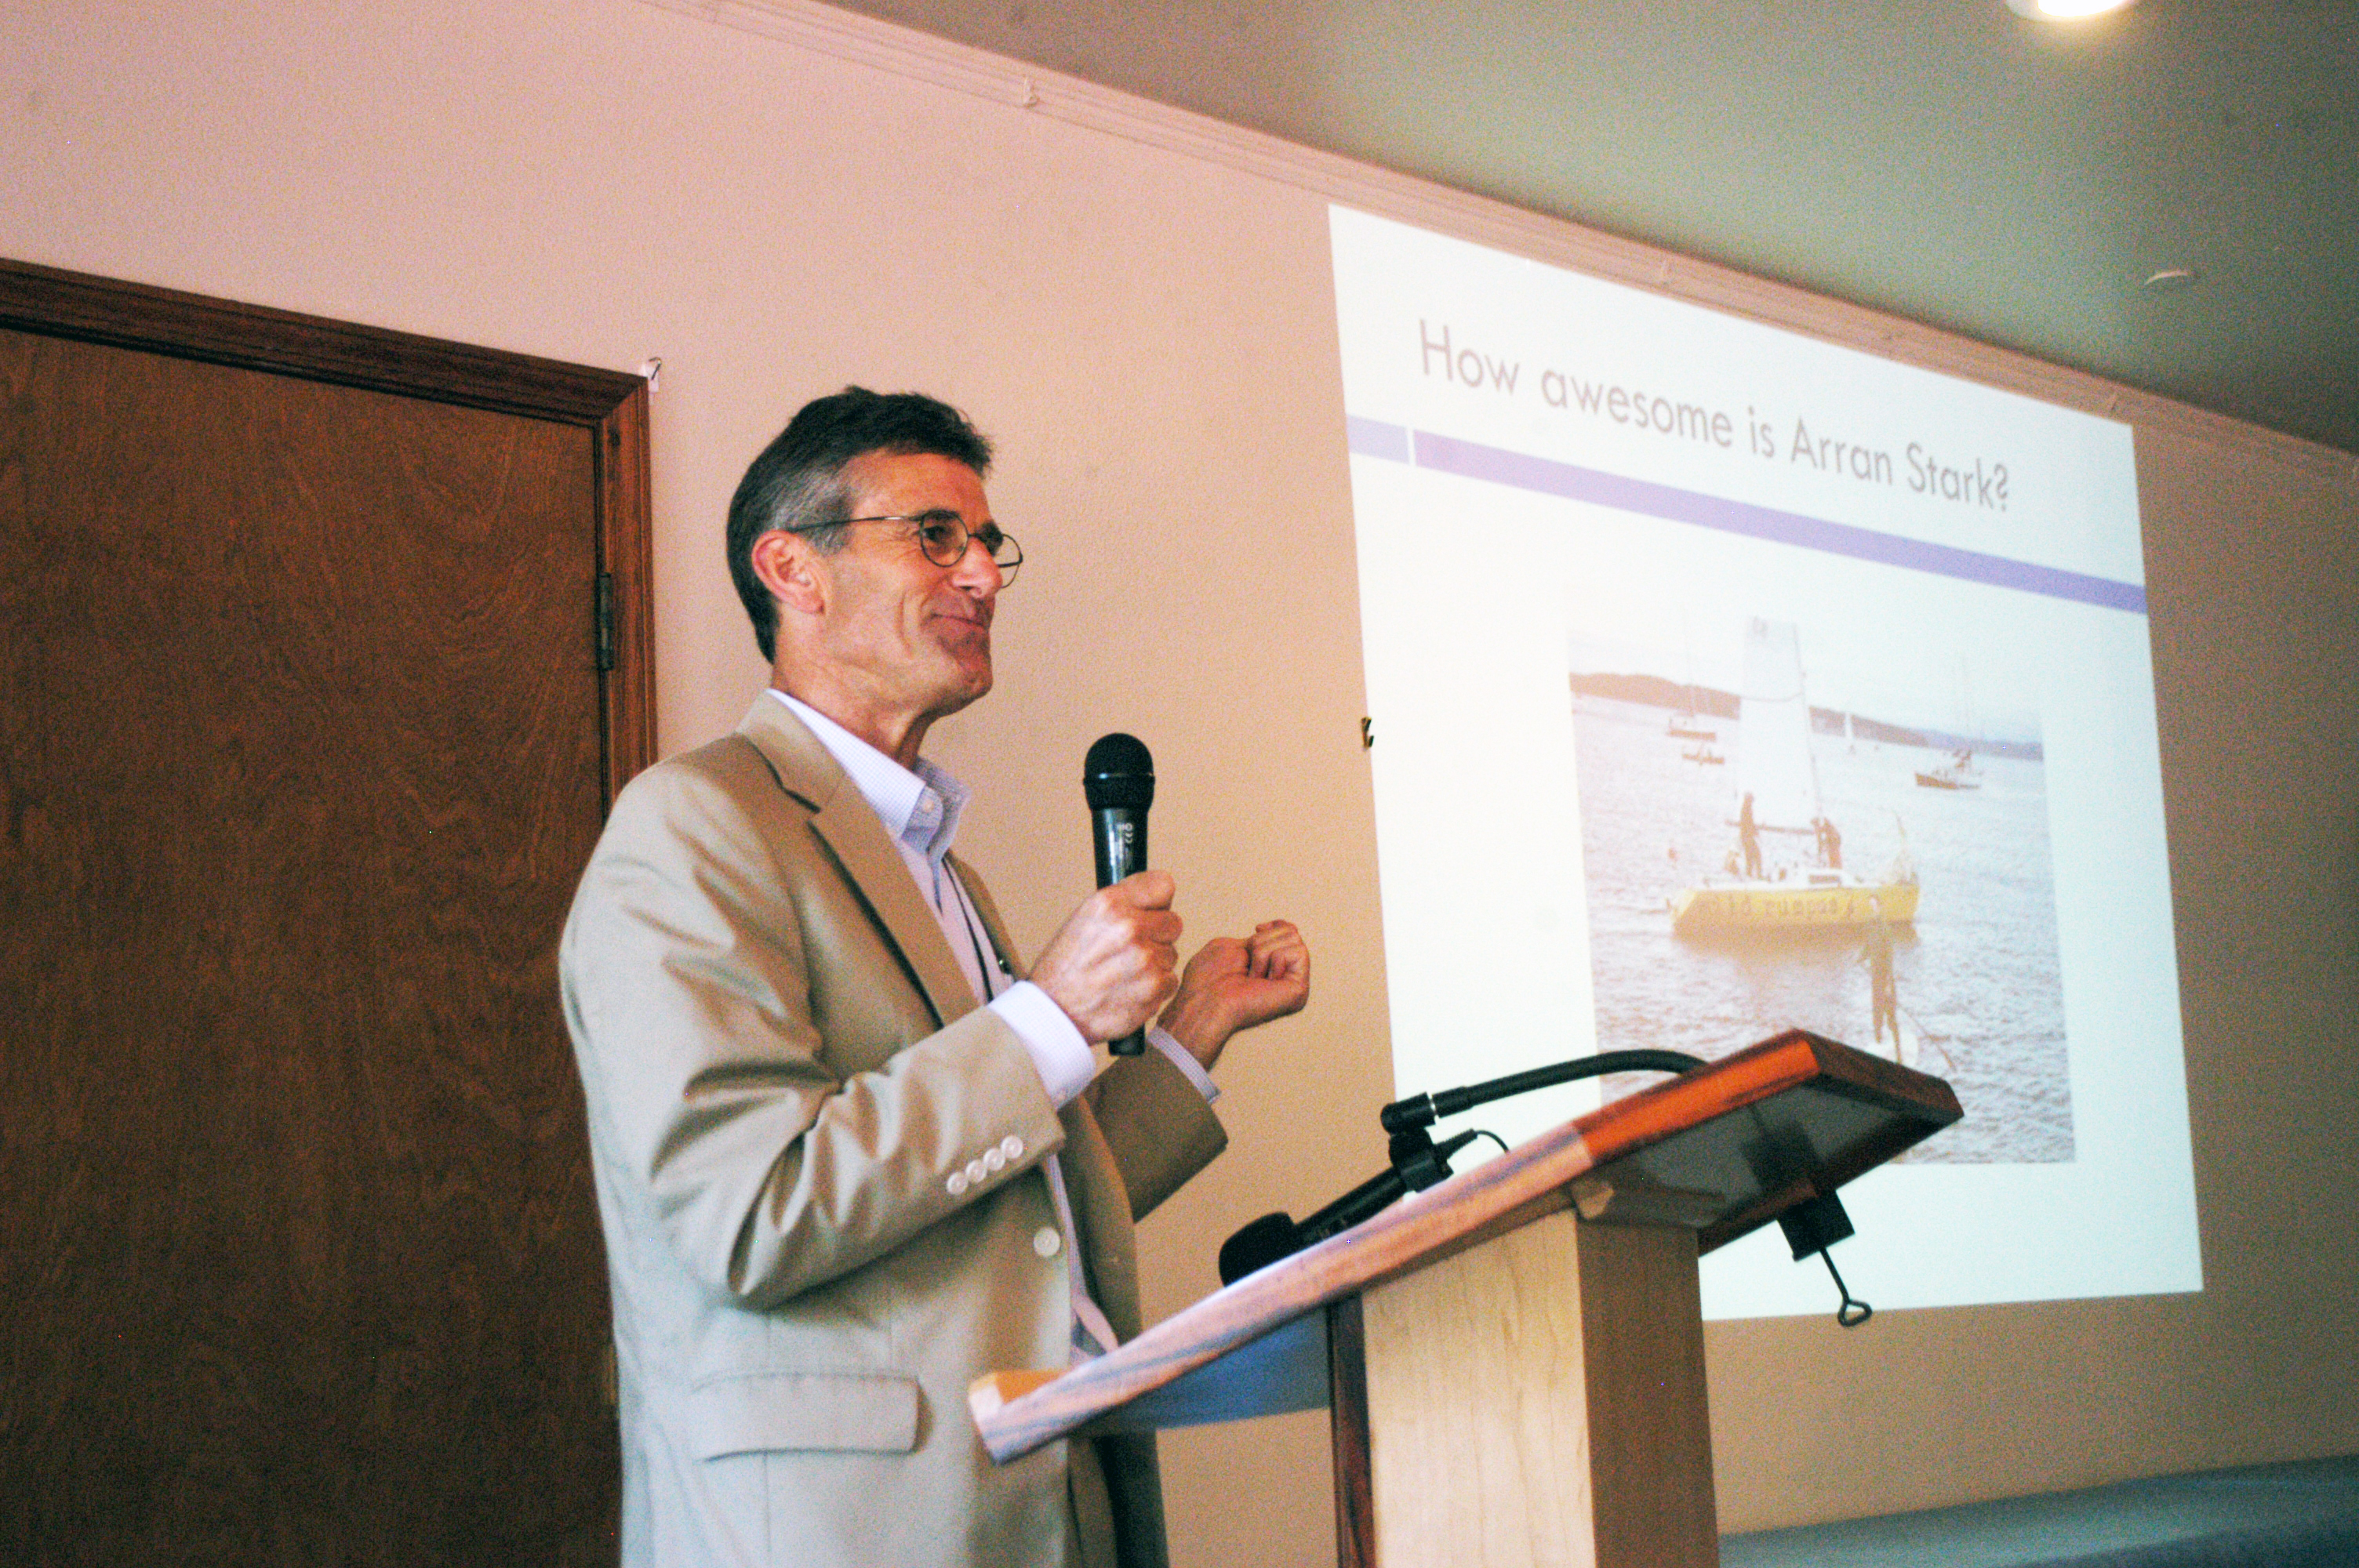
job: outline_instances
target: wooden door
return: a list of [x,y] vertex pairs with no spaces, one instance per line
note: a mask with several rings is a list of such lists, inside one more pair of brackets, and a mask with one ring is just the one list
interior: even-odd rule
[[[0,1560],[14,1563],[591,1563],[614,1560],[617,1458],[603,1384],[608,1308],[580,1096],[556,1002],[554,947],[565,907],[614,785],[647,758],[643,389],[638,381],[29,269],[0,267]],[[602,646],[593,608],[602,593],[623,612]]]

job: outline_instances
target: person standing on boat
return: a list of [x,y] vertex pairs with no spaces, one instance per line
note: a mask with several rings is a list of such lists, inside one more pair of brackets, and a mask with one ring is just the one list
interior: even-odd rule
[[1764,875],[1759,831],[1755,816],[1753,792],[1747,791],[1743,798],[1738,824],[1740,842],[1744,857],[1745,877],[1750,880],[1760,880]]
[[1872,919],[1858,961],[1868,967],[1871,981],[1874,1039],[1880,1044],[1888,1022],[1897,1062],[1901,1042],[1894,963],[1894,946],[1890,928],[1884,916],[1880,899],[1870,897]]

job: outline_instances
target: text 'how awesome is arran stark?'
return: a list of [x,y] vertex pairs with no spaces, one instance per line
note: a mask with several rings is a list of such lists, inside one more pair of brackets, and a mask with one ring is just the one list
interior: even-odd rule
[[1827,477],[1905,489],[1916,494],[1989,511],[2007,512],[2011,478],[2006,462],[1920,440],[1906,441],[1896,459],[1894,448],[1812,430],[1804,414],[1795,414],[1788,432],[1780,418],[1765,418],[1750,402],[1740,418],[1727,409],[1640,384],[1586,378],[1577,370],[1548,364],[1530,375],[1525,363],[1455,338],[1451,325],[1419,322],[1422,375],[1460,388],[1514,398],[1536,397],[1551,410],[1622,426],[1637,435],[1734,450],[1741,441],[1748,453],[1766,461],[1803,465]]

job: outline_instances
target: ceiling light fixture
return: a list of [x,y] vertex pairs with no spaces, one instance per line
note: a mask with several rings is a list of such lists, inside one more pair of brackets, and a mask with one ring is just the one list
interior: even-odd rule
[[2135,0],[2006,0],[2006,7],[2017,15],[2039,21],[2075,20],[2127,8]]

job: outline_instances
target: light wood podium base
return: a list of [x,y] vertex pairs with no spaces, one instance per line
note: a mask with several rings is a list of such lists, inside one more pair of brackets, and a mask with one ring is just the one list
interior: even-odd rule
[[[1718,1558],[1694,1230],[1682,1226],[1594,1224],[1563,1211],[1367,1292],[1359,1305],[1366,1443],[1353,1443],[1349,1320],[1337,1325],[1338,1498],[1363,1486],[1361,1509],[1338,1508],[1342,1562],[1364,1568],[1716,1568]],[[1353,1453],[1365,1456],[1365,1480],[1340,1472]]]

